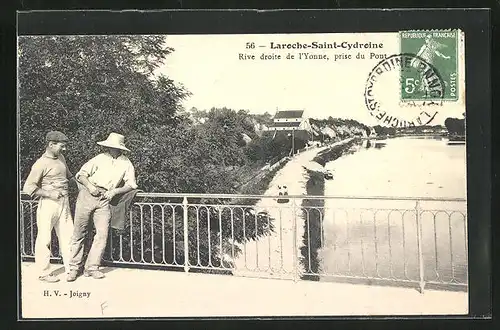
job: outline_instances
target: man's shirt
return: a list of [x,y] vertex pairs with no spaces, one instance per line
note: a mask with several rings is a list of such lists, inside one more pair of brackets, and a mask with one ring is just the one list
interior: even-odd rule
[[68,178],[73,177],[67,166],[64,156],[60,154],[58,157],[54,157],[46,153],[44,153],[33,165],[23,187],[23,191],[31,196],[32,196],[36,190],[40,188],[46,190],[58,190],[64,193],[67,193],[68,187]]
[[134,168],[130,160],[124,155],[114,158],[108,153],[101,153],[84,164],[80,170],[76,175],[77,180],[80,175],[87,176],[89,181],[95,186],[104,188],[110,190],[118,187],[122,181],[127,185],[136,190],[137,186]]

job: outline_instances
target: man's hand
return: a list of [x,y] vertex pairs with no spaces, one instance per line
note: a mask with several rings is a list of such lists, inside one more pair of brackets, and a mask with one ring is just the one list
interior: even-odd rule
[[101,193],[98,188],[89,181],[87,176],[85,175],[80,175],[79,174],[78,179],[87,189],[92,196],[99,196]]
[[63,197],[65,195],[59,191],[48,191],[44,194],[46,194],[48,198],[55,200],[57,200]]
[[115,189],[111,189],[111,190],[105,192],[103,196],[108,200],[110,200],[117,194]]
[[91,184],[90,183],[87,187],[89,191],[92,196],[99,196],[101,193],[98,188]]

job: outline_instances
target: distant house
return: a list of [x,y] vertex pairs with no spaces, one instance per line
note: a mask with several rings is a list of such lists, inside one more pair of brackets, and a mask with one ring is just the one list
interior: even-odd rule
[[273,119],[273,124],[268,127],[267,130],[269,132],[274,132],[274,135],[283,133],[288,134],[293,132],[296,137],[300,136],[307,140],[311,138],[314,133],[311,125],[308,118],[304,117],[304,110],[278,110]]
[[321,131],[323,135],[324,135],[330,138],[334,138],[338,135],[337,134],[331,127],[327,126],[325,126]]
[[249,144],[252,140],[247,134],[243,133],[241,133],[242,139],[246,144]]

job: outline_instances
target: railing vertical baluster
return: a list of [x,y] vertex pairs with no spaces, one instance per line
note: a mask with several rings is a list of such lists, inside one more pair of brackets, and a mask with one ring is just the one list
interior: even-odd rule
[[121,234],[119,236],[119,261],[123,262],[124,261],[123,256],[123,250],[122,252],[123,246],[123,238]]
[[135,263],[135,259],[133,253],[133,207],[132,205],[129,211],[130,227],[130,238],[129,242],[130,252],[130,260]]
[[[332,226],[333,230],[330,232],[336,233],[336,218],[335,214],[336,214],[335,208],[333,208],[332,211]],[[336,259],[337,255],[337,236],[338,235],[334,234],[332,239],[333,241],[333,246],[334,256]],[[335,262],[335,273],[338,273],[339,271],[339,262]]]
[[[109,252],[110,260],[111,262],[115,261],[113,255],[113,232],[114,231],[110,230],[108,232],[108,243],[106,246],[106,250],[107,248]],[[59,238],[58,239],[59,241]]]
[[176,242],[176,209],[178,205],[176,203],[176,205],[172,207],[172,223],[173,221],[172,228],[172,232],[173,236],[172,240],[173,248],[173,263],[174,265],[178,265],[177,259]]
[[183,197],[183,220],[184,242],[184,271],[187,272],[189,271],[189,254],[188,229],[189,231],[188,224],[188,202],[187,197]]
[[419,283],[420,293],[424,293],[425,281],[424,260],[423,256],[422,235],[422,230],[420,208],[420,203],[417,199],[415,206],[416,217],[417,231],[417,242],[418,246],[419,264]]
[[451,277],[451,282],[456,281],[455,278],[454,262],[453,249],[453,240],[452,235],[453,237],[451,226],[452,228],[451,214],[447,212],[448,218],[449,233],[450,239],[450,257]]
[[212,255],[211,244],[211,221],[210,217],[212,208],[208,208],[210,207],[214,207],[210,205],[207,208],[207,229],[208,247],[208,266],[213,266],[212,264],[211,253]]
[[[268,270],[273,271],[272,265],[271,248],[271,239],[272,235],[270,234],[266,236],[268,236]],[[268,213],[267,218],[267,227],[270,232],[270,218]]]
[[248,270],[247,259],[247,248],[246,250],[248,239],[247,241],[246,234],[246,214],[247,210],[245,207],[243,214],[243,248],[245,269]]
[[322,208],[320,208],[319,216],[320,234],[320,248],[323,248],[324,246],[324,215],[325,211],[324,207]]
[[311,245],[310,224],[310,217],[309,210],[306,208],[304,208],[304,212],[306,213],[307,235],[307,239],[308,261],[308,270],[306,270],[306,272],[313,273],[311,266]]
[[259,254],[258,227],[258,222],[260,222],[258,208],[255,208],[255,215],[254,219],[255,225],[255,238],[254,243],[255,241],[256,254],[256,258],[255,256],[256,262],[256,270],[260,270],[259,263]]
[[[465,265],[468,265],[468,245],[467,226],[467,221],[466,212],[468,211],[465,211],[465,214],[462,214],[464,222],[464,239],[465,257]],[[467,268],[465,272],[467,275]],[[467,284],[467,279],[466,282]]]
[[145,206],[141,204],[140,211],[140,230],[141,236],[140,240],[141,244],[141,261],[145,263],[144,256],[144,213],[143,206]]
[[53,231],[51,231],[50,236],[51,237],[49,245],[50,255],[51,260],[54,256],[55,257],[53,249],[53,240],[54,236]]
[[398,211],[401,215],[402,230],[403,248],[403,259],[404,275],[406,279],[409,279],[408,274],[408,263],[406,251],[406,235],[404,213]]
[[293,230],[293,253],[292,251],[293,259],[293,263],[294,267],[293,272],[293,278],[294,282],[297,282],[299,278],[299,271],[298,267],[299,262],[298,257],[297,234],[297,230],[296,211],[296,200],[294,196],[292,199],[291,197],[292,205],[292,216],[293,226],[292,224]]
[[234,209],[232,208],[230,208],[231,218],[231,240],[232,238],[231,245],[231,257],[233,261],[235,258],[235,250],[234,245],[235,247],[234,227]]
[[219,205],[218,210],[219,208],[219,249],[220,267],[225,269],[223,261],[224,257],[223,245],[223,241],[222,214],[222,209]]
[[197,266],[202,266],[200,258],[200,229],[199,224],[200,218],[199,216],[201,211],[201,207],[197,207],[196,210],[196,214],[197,214],[196,218],[197,234]]
[[282,216],[282,210],[281,208],[277,211],[279,211],[279,217],[280,235],[280,263],[281,261],[280,271],[282,271],[286,273],[286,271],[284,268],[283,248],[283,235]]
[[162,215],[161,219],[162,223],[162,260],[164,264],[167,264],[166,256],[165,243],[165,205],[162,204]]
[[150,236],[151,240],[151,263],[156,264],[154,250],[155,252],[154,245],[154,239],[155,235],[154,230],[154,204],[153,204],[151,205],[150,206],[150,210],[151,232]]
[[440,280],[439,263],[438,243],[437,242],[437,232],[436,217],[436,213],[433,212],[433,224],[434,240],[435,260],[435,271],[436,279],[434,280],[438,281]]
[[372,210],[373,217],[374,233],[374,240],[375,258],[375,269],[377,277],[380,277],[379,268],[378,269],[379,264],[378,255],[378,242],[377,233],[376,216],[377,212]]
[[20,250],[21,256],[22,258],[25,254],[25,243],[24,224],[25,219],[24,212],[24,205],[23,201],[21,201],[20,206],[19,229],[20,235]]
[[33,205],[34,204],[30,203],[30,237],[31,255],[33,256],[35,255],[34,240],[34,230],[35,222],[37,222],[33,220],[33,214],[35,213],[33,210]]
[[366,276],[366,269],[364,251],[364,241],[363,239],[364,225],[362,217],[363,215],[363,210],[361,210],[360,213],[360,248],[361,256],[362,270],[363,276],[367,277]]
[[350,225],[349,214],[347,210],[345,208],[344,210],[346,217],[346,238],[348,243],[347,247],[348,265],[348,272],[351,276],[352,273],[351,268],[351,247],[350,234],[349,236],[351,226]]
[[388,231],[388,235],[389,255],[389,274],[392,280],[393,279],[394,279],[393,261],[392,250],[391,229],[390,218],[390,213],[388,213],[387,220]]

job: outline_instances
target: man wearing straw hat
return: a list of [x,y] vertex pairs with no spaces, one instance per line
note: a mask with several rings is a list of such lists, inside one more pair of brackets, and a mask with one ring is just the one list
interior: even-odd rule
[[36,215],[37,233],[35,244],[35,262],[40,281],[52,283],[60,280],[50,272],[50,247],[52,231],[55,227],[66,272],[69,273],[69,246],[73,228],[73,222],[70,211],[68,196],[68,182],[73,176],[69,170],[62,152],[65,150],[68,139],[61,131],[49,131],[46,136],[46,149],[44,153],[33,165],[23,187],[23,192],[39,199]]
[[96,229],[96,233],[85,264],[83,275],[97,279],[104,278],[104,274],[98,269],[106,246],[111,216],[111,212],[109,203],[114,196],[126,193],[137,188],[134,168],[131,162],[122,152],[130,150],[125,147],[123,134],[111,133],[105,141],[96,142],[107,150],[85,163],[75,177],[80,184],[80,190],[75,207],[74,228],[70,246],[70,272],[67,279],[70,283],[76,279],[83,265],[84,243],[90,218],[93,217],[93,222]]

